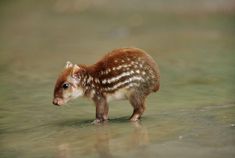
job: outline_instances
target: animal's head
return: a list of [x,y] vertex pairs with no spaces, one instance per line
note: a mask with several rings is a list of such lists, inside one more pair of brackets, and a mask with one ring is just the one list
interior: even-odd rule
[[59,76],[56,82],[54,89],[54,93],[53,104],[59,106],[64,104],[71,100],[83,95],[84,93],[82,88],[81,87],[81,82],[80,84],[82,74],[84,70],[84,69],[77,65],[76,64],[74,65],[70,62],[68,61],[65,66],[65,68],[61,74]]

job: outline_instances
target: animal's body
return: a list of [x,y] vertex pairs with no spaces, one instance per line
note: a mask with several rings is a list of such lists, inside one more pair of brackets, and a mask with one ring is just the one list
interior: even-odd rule
[[96,118],[95,122],[99,122],[104,121],[108,119],[108,103],[113,100],[128,99],[133,107],[134,108],[132,116],[130,118],[131,121],[136,121],[140,118],[143,113],[145,109],[145,99],[151,92],[155,92],[159,90],[160,84],[160,75],[158,66],[154,60],[147,53],[140,49],[134,48],[120,48],[112,51],[105,56],[95,64],[90,66],[80,65],[74,65],[70,62],[67,62],[65,68],[58,78],[55,86],[53,104],[57,105],[61,105],[67,102],[80,96],[85,96],[93,100],[96,106]]

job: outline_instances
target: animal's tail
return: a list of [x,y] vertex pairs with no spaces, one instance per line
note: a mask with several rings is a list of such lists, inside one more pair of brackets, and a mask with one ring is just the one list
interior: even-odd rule
[[154,92],[155,92],[159,91],[160,87],[160,83],[158,81],[157,84],[154,86],[153,91]]

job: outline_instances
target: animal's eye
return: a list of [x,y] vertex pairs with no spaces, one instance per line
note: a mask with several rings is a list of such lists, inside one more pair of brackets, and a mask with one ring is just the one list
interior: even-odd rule
[[62,87],[64,88],[62,89],[66,89],[71,85],[69,83],[64,83]]

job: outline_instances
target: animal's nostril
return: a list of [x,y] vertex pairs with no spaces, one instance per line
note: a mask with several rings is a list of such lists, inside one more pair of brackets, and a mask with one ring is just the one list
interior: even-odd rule
[[64,103],[63,99],[59,98],[54,98],[52,102],[53,104],[59,106],[64,104]]
[[58,99],[54,98],[56,99],[53,99],[53,102],[51,102],[55,105],[58,105]]

